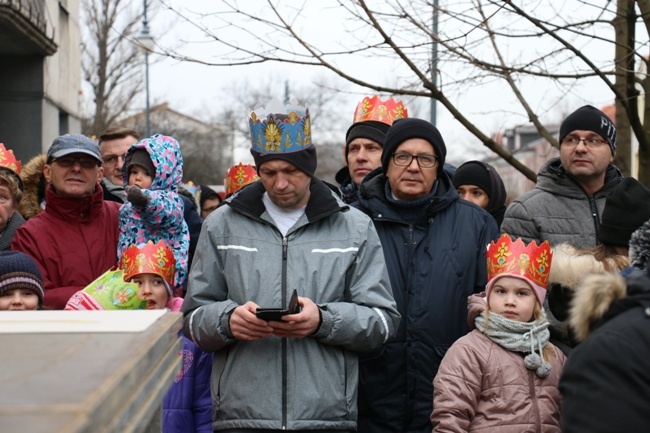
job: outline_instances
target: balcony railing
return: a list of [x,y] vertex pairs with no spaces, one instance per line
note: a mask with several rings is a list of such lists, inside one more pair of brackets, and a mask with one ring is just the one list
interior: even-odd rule
[[0,52],[15,54],[39,54],[50,55],[56,52],[57,46],[54,40],[54,28],[50,22],[48,27],[45,0],[0,0],[0,39],[4,39],[9,42],[5,44],[0,43]]

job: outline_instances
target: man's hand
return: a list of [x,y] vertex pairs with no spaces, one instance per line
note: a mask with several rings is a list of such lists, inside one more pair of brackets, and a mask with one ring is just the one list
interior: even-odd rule
[[298,301],[302,308],[302,312],[295,314],[289,314],[282,317],[282,321],[272,321],[267,323],[272,327],[272,333],[277,336],[281,337],[298,338],[308,337],[316,331],[320,323],[320,314],[318,306],[310,299],[303,297],[298,297]]
[[250,300],[245,304],[235,308],[230,317],[230,329],[234,337],[239,340],[252,341],[273,335],[273,328],[265,321],[256,317],[255,312],[259,306]]
[[135,206],[140,207],[145,207],[149,202],[149,197],[143,193],[139,187],[135,185],[127,185],[125,188],[127,200]]

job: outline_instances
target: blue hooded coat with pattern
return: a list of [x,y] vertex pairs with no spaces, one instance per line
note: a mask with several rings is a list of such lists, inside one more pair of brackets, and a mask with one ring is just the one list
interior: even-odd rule
[[[152,185],[148,188],[141,191],[150,199],[145,207],[138,207],[127,201],[121,206],[119,214],[120,226],[120,233],[118,245],[118,259],[131,244],[141,244],[151,240],[155,243],[161,239],[173,252],[176,260],[175,289],[180,288],[187,276],[188,268],[189,231],[183,215],[184,211],[183,202],[177,191],[183,176],[183,160],[179,143],[173,137],[157,134],[149,138],[146,138],[131,146],[125,155],[125,161],[129,160],[131,153],[138,149],[145,149],[148,153],[155,168],[155,174]],[[128,164],[125,162],[121,172],[126,186],[128,183]]]

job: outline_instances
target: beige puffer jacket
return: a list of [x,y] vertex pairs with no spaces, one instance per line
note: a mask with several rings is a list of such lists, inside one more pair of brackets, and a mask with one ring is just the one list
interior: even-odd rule
[[[529,432],[560,433],[560,412],[561,396],[557,387],[566,358],[562,352],[555,347],[555,356],[547,360],[552,366],[551,374],[546,378],[540,378],[532,370],[527,370],[524,364],[524,354],[507,350],[492,341],[477,329],[456,341],[446,353],[434,382],[433,412],[431,418],[434,432],[481,432],[522,433]],[[485,308],[484,293],[468,297],[470,326],[474,329],[474,318]]]

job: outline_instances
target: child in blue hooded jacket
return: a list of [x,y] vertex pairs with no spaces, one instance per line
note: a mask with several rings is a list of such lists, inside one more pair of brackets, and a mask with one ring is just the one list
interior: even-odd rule
[[183,216],[184,207],[183,202],[177,191],[183,176],[183,160],[179,143],[173,137],[157,134],[151,137],[146,138],[131,146],[126,154],[123,170],[127,200],[121,207],[119,212],[120,232],[117,254],[119,258],[127,248],[132,244],[142,244],[149,240],[156,242],[162,240],[173,252],[176,262],[176,274],[174,284],[174,294],[182,295],[182,288],[187,276],[188,270],[189,230]]

